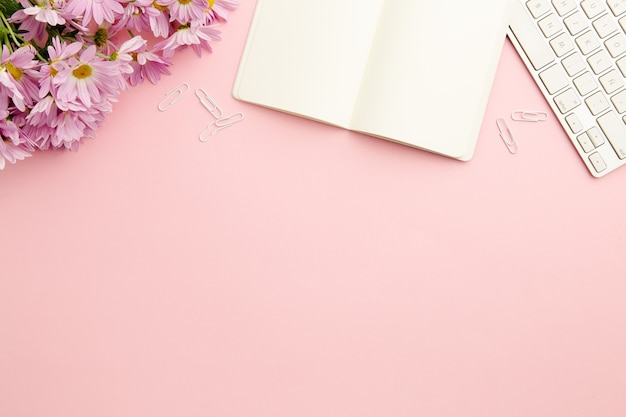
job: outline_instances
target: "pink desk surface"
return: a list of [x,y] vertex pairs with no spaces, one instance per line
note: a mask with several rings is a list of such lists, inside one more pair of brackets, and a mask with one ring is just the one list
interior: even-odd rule
[[[225,27],[212,55],[179,54],[173,74],[156,86],[144,85],[123,96],[96,139],[88,141],[78,153],[43,153],[0,172],[1,235],[0,276],[0,417],[540,417],[626,417],[626,222],[626,168],[597,181],[589,175],[553,117],[541,124],[509,122],[519,141],[519,154],[510,155],[497,135],[495,120],[517,109],[548,110],[510,44],[506,43],[474,160],[464,163],[235,101],[229,94],[255,3],[245,0]],[[204,144],[196,139],[211,119],[192,92],[165,114],[155,110],[166,91],[182,82],[207,90],[226,112],[243,111],[246,119]]]

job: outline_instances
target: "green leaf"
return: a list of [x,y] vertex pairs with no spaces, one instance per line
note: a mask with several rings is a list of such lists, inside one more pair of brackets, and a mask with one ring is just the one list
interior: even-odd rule
[[0,0],[0,11],[8,18],[14,13],[17,11],[22,9],[22,7],[17,1],[13,0]]

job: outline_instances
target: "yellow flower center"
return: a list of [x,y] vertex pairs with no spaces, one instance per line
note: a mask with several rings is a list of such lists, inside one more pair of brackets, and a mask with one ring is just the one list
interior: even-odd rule
[[11,64],[11,62],[6,62],[5,66],[8,71],[17,82],[21,79],[23,72],[18,68]]
[[215,0],[208,0],[209,8],[210,9],[212,8],[215,2]]
[[153,7],[160,11],[162,11],[167,10],[167,6],[165,6],[158,4],[156,0],[154,0],[153,3]]
[[185,5],[191,3],[192,0],[178,0],[179,4]]
[[83,79],[88,77],[92,74],[92,69],[89,65],[85,64],[84,64],[79,67],[73,70],[72,73],[75,77],[79,79]]
[[94,42],[96,46],[101,47],[107,43],[108,37],[107,29],[100,27],[96,32],[94,36]]

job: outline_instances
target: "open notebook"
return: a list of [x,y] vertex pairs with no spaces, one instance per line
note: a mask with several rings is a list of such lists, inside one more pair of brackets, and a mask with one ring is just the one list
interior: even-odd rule
[[462,160],[468,160],[472,157],[509,21],[510,5],[508,0],[485,0],[479,1],[457,0],[437,1],[403,0],[259,0],[232,92],[235,98]]

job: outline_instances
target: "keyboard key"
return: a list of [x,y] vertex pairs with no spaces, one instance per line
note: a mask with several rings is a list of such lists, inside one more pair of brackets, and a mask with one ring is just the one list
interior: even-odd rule
[[595,170],[599,173],[607,169],[607,166],[600,154],[597,152],[592,153],[594,154],[589,155],[589,159],[591,163]]
[[582,131],[583,127],[581,122],[577,115],[574,113],[572,113],[565,118],[568,125],[572,133],[576,134]]
[[600,47],[600,43],[593,31],[588,31],[576,38],[576,43],[583,54],[586,55]]
[[559,15],[559,16],[563,16],[570,12],[576,8],[576,4],[574,0],[552,0],[552,3],[554,7]]
[[[565,69],[569,76],[573,76],[584,70],[586,66],[585,62],[582,56],[578,53],[574,53],[566,57],[561,61]],[[626,64],[625,67],[626,70]]]
[[568,89],[554,97],[554,101],[561,113],[565,114],[569,112],[580,105],[581,101],[577,93],[570,89]]
[[606,98],[602,92],[599,91],[585,99],[585,102],[590,111],[594,116],[599,114],[607,110],[610,106],[609,102]]
[[595,74],[599,74],[610,68],[612,64],[612,60],[607,52],[603,50],[601,50],[588,58],[587,60]]
[[617,70],[611,70],[599,78],[600,82],[604,89],[607,94],[611,94],[615,92],[624,87],[624,81],[623,77],[619,74]]
[[550,38],[562,30],[563,27],[559,18],[554,14],[552,13],[538,22],[539,27],[546,38]]
[[550,45],[557,56],[560,57],[565,55],[570,52],[574,49],[574,45],[570,37],[564,33],[554,38],[550,41]]
[[581,95],[584,96],[588,94],[597,89],[597,84],[595,79],[590,72],[586,72],[581,75],[573,80],[575,86]]
[[605,40],[605,44],[608,50],[612,57],[617,57],[625,52],[626,52],[626,37],[623,33],[619,33],[606,41]]
[[589,137],[586,132],[577,137],[577,139],[581,147],[585,153],[589,153],[591,151],[595,149]]
[[616,31],[618,27],[613,18],[609,14],[605,14],[599,18],[592,23],[593,27],[600,38],[604,38]]
[[541,79],[549,93],[553,94],[569,85],[569,79],[567,75],[560,65],[555,64],[539,74],[540,79]]
[[574,36],[580,33],[588,27],[587,23],[587,19],[582,15],[582,13],[577,11],[571,15],[564,19],[565,25],[572,36]]
[[626,90],[624,90],[619,93],[615,95],[611,98],[611,100],[614,106],[619,113],[625,113],[626,111]]
[[621,73],[626,77],[626,57],[623,57],[616,61],[616,63]]
[[614,15],[617,16],[621,15],[622,13],[626,12],[626,0],[609,0],[608,3],[609,7]]
[[600,0],[584,0],[581,5],[586,15],[591,19],[597,16],[602,13],[605,9],[603,2]]
[[553,54],[536,26],[525,16],[523,16],[519,13],[514,13],[513,17],[510,23],[511,30],[518,41],[534,69],[539,70],[555,60]]
[[545,0],[529,0],[526,4],[533,17],[537,18],[548,12],[550,9],[549,1]]
[[608,113],[598,118],[598,123],[606,137],[620,159],[626,159],[626,127],[621,119],[617,115],[615,112],[608,112]]
[[593,127],[586,132],[594,147],[596,148],[600,146],[605,143],[604,137],[602,135],[600,131],[597,127]]

